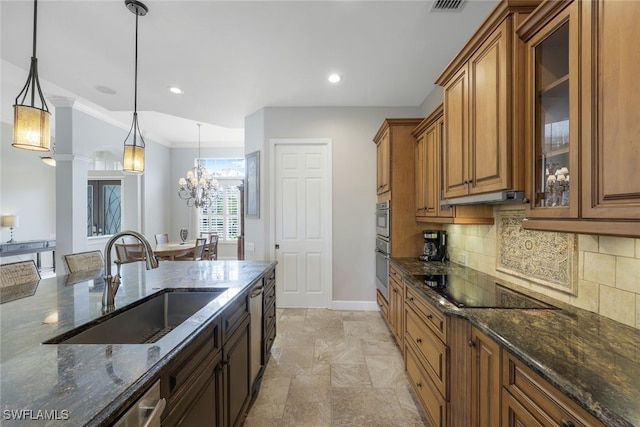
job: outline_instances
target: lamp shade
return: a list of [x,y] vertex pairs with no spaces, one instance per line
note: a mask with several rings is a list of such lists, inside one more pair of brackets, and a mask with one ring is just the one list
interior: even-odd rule
[[14,118],[13,141],[12,146],[23,149],[38,151],[50,151],[50,127],[49,125],[50,113],[43,109],[26,105],[14,105]]
[[144,173],[144,147],[139,146],[135,145],[124,145],[123,164],[123,171],[127,172],[136,173]]
[[3,215],[1,218],[1,224],[4,228],[5,227],[15,228],[19,226],[19,217],[16,215]]

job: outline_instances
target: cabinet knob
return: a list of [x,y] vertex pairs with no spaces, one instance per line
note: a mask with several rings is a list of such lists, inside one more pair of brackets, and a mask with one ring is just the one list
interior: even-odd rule
[[572,421],[568,420],[561,420],[560,424],[561,424],[562,427],[575,427],[574,423]]
[[426,318],[430,320],[433,319],[433,315],[431,314],[429,314],[425,317],[428,317]]
[[416,339],[416,342],[419,344],[423,343],[422,342],[422,340],[423,339],[420,338]]
[[419,382],[417,384],[416,382],[416,386],[419,388],[422,388],[422,384]]
[[413,299],[415,298],[411,297],[410,296],[409,301],[413,302],[415,300]]
[[473,340],[469,340],[468,343],[469,347],[475,347],[476,345],[475,341]]

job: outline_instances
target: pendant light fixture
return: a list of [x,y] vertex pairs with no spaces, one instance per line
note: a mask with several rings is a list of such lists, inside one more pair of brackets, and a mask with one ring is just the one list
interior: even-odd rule
[[134,173],[144,173],[144,155],[145,143],[139,128],[137,114],[137,102],[138,48],[138,16],[145,16],[148,12],[147,6],[136,0],[125,0],[125,4],[128,10],[136,15],[135,36],[135,69],[134,92],[134,105],[133,120],[131,128],[124,142],[123,167],[123,171]]
[[[37,30],[37,0],[34,0],[33,49],[29,73],[25,84],[23,88],[16,98],[14,106],[14,116],[13,139],[12,146],[23,149],[38,151],[49,151],[50,141],[50,114],[42,92],[38,76],[38,72],[36,52]],[[36,106],[36,93],[40,103],[40,107]]]
[[186,200],[187,206],[199,208],[211,206],[214,201],[219,197],[218,188],[218,181],[212,176],[208,170],[199,163],[201,156],[200,149],[201,145],[200,138],[200,132],[201,124],[197,124],[198,128],[198,157],[196,160],[196,165],[193,169],[188,171],[185,178],[183,177],[179,179],[179,189],[178,194],[181,199]]

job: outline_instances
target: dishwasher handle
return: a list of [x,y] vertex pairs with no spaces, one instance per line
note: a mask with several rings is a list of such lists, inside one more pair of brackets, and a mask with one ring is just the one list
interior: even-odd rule
[[[143,427],[148,427],[160,425],[160,418],[164,409],[166,405],[166,399],[162,397],[158,402],[146,421],[143,425]],[[150,409],[152,408],[147,408]]]
[[250,298],[255,298],[261,295],[262,295],[264,287],[261,285],[254,287],[251,291]]

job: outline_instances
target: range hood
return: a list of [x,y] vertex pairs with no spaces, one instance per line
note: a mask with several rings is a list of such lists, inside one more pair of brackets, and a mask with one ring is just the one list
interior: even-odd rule
[[440,202],[441,206],[469,205],[480,204],[503,204],[517,202],[523,202],[525,195],[524,191],[501,191],[503,192],[498,192],[466,196],[447,199],[442,199]]

